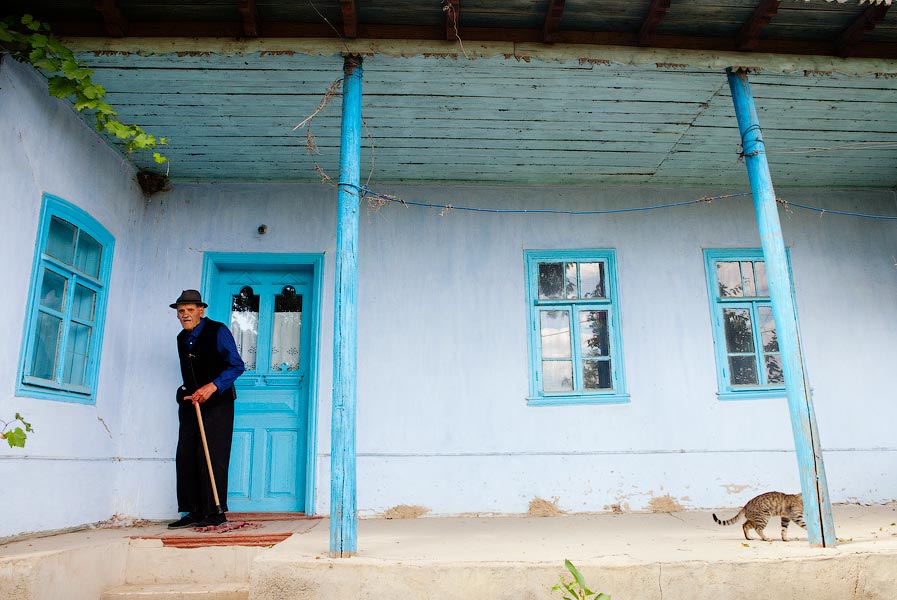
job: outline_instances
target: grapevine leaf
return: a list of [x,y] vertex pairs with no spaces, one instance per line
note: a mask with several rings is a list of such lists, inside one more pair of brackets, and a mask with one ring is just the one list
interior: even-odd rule
[[10,447],[24,447],[27,436],[20,426],[14,429],[5,433],[5,437]]
[[64,77],[56,76],[50,78],[48,82],[48,90],[51,95],[58,98],[64,98],[73,94],[77,91],[78,87],[77,82],[72,81]]
[[155,162],[161,164],[167,161],[167,158],[163,156],[159,153],[158,152],[154,152],[153,154],[153,158]]
[[37,33],[31,35],[31,45],[36,49],[42,49],[46,47],[48,43],[48,37],[45,35]]

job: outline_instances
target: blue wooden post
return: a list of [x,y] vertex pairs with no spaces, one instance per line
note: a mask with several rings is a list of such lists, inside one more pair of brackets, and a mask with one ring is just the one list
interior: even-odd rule
[[347,56],[344,61],[340,158],[340,175],[338,191],[338,221],[337,230],[333,351],[334,355],[331,442],[330,555],[334,557],[349,557],[356,553],[357,514],[356,497],[356,368],[357,346],[357,291],[359,211],[360,155],[361,144],[362,58],[357,56]]
[[796,310],[775,194],[772,183],[757,114],[747,75],[729,68],[726,73],[734,104],[757,217],[779,347],[781,355],[792,427],[798,461],[804,506],[804,513],[810,545],[832,547],[837,543],[820,443],[801,345]]

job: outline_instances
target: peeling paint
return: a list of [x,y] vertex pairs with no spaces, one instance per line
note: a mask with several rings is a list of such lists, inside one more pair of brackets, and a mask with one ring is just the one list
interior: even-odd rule
[[414,505],[407,505],[401,504],[390,508],[385,511],[382,516],[386,519],[413,519],[418,518],[432,511],[430,509],[424,506]]
[[684,511],[684,507],[674,498],[668,494],[665,495],[651,498],[649,502],[649,510],[653,513],[658,513],[662,512],[667,513]]
[[737,494],[747,489],[750,489],[750,486],[746,485],[728,484],[724,484],[721,486],[725,489],[727,494]]

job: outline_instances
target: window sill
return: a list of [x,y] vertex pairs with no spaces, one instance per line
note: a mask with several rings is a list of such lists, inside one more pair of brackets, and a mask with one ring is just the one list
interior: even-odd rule
[[605,395],[560,395],[529,397],[527,399],[527,406],[556,406],[579,405],[623,404],[631,402],[629,394],[607,394]]
[[95,405],[95,400],[92,394],[79,394],[62,390],[24,385],[18,385],[16,391],[16,395],[22,397],[26,397],[38,399],[90,405]]
[[776,389],[760,389],[720,392],[716,395],[720,401],[731,401],[786,398],[787,394],[784,388]]

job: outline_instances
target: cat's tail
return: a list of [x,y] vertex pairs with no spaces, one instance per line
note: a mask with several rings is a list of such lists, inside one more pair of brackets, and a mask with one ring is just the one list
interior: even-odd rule
[[721,525],[726,526],[734,524],[744,513],[744,509],[742,507],[736,515],[731,518],[727,520],[721,520],[717,517],[715,513],[712,516],[715,522]]

